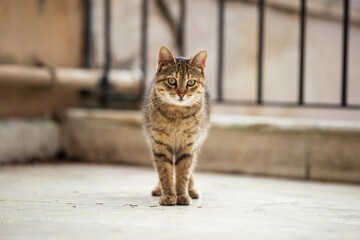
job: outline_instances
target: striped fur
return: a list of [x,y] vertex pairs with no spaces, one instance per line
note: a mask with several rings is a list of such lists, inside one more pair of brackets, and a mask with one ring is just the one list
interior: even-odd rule
[[[152,157],[159,176],[159,184],[153,191],[153,195],[161,196],[159,202],[162,205],[188,205],[191,199],[189,195],[193,198],[200,197],[194,187],[193,171],[200,148],[207,135],[207,129],[210,113],[210,104],[208,94],[205,87],[205,83],[204,70],[207,56],[205,51],[200,52],[191,59],[181,57],[175,58],[167,48],[161,47],[159,54],[159,61],[155,78],[151,86],[149,93],[144,102],[144,127],[151,151]],[[176,85],[169,84],[169,78],[176,78]],[[189,86],[187,82],[192,79],[197,82],[192,86]],[[175,169],[175,185],[173,179],[174,171]]]

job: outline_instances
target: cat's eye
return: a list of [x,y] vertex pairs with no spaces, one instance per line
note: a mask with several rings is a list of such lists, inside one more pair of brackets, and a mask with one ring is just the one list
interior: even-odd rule
[[188,81],[187,84],[189,86],[191,86],[195,85],[196,81],[192,79]]
[[172,85],[176,85],[176,79],[174,78],[169,78],[168,81],[169,84]]

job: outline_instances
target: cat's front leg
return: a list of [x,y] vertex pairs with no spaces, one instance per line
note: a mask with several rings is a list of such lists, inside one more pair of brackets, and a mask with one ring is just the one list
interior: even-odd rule
[[172,155],[162,144],[155,143],[153,146],[153,156],[159,177],[160,182],[162,191],[162,194],[159,200],[159,204],[167,206],[176,204],[176,195],[175,188],[173,180],[173,168]]
[[196,157],[196,152],[195,154],[190,146],[185,146],[180,152],[176,154],[175,162],[176,178],[176,184],[177,204],[180,205],[189,205],[191,201],[191,199],[189,195],[188,194],[188,186],[190,178],[191,170],[192,165],[194,160]]

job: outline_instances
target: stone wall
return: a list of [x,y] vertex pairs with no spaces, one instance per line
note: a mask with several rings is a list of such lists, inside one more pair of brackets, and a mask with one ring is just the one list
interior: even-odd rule
[[1,38],[0,45],[0,63],[8,63],[34,65],[39,61],[61,66],[78,67],[82,66],[83,62],[83,31],[84,10],[83,1],[79,0],[64,0],[60,1],[54,0],[35,1],[7,0],[2,0],[0,3],[0,34]]
[[0,164],[26,162],[33,160],[53,160],[56,156],[63,148],[62,141],[63,140],[61,127],[54,122],[47,119],[38,119],[34,120],[0,120]]

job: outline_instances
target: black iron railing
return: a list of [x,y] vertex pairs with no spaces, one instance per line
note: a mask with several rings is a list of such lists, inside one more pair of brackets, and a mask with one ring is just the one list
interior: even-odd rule
[[341,102],[341,106],[345,107],[348,106],[347,99],[347,92],[348,62],[348,42],[349,30],[348,32],[349,26],[349,1],[351,0],[342,0],[344,1],[343,12],[343,56],[342,63],[343,61],[342,70],[342,87]]
[[100,81],[100,84],[101,92],[99,100],[100,106],[105,107],[107,106],[108,101],[109,97],[110,85],[108,78],[109,71],[111,66],[111,35],[110,31],[111,27],[111,11],[110,0],[105,0],[105,15],[104,13],[105,19],[105,27],[104,25],[105,32],[104,30],[105,36],[105,45],[104,47],[105,59],[103,75]]
[[300,62],[299,71],[299,87],[298,104],[303,106],[304,102],[304,74],[305,68],[304,70],[305,50],[305,39],[306,19],[306,0],[301,0],[301,4],[300,23],[300,52],[299,57],[300,55],[299,64]]
[[218,78],[217,85],[217,96],[216,100],[219,102],[223,102],[223,73],[224,53],[224,15],[225,1],[223,0],[219,2],[219,11],[218,16],[219,14],[218,27],[218,63],[217,80]]
[[[263,98],[263,63],[264,41],[264,35],[265,25],[264,18],[266,10],[266,0],[258,0],[258,48],[257,71],[257,88],[255,89],[257,97],[255,101],[249,101],[225,99],[223,96],[223,77],[224,55],[224,17],[226,4],[226,0],[218,0],[218,53],[217,76],[217,95],[215,102],[222,104],[271,106],[288,107],[303,107],[326,108],[337,108],[360,109],[360,105],[348,104],[347,98],[348,84],[348,48],[349,26],[349,18],[350,0],[343,0],[343,23],[342,56],[341,97],[339,104],[319,103],[314,103],[306,102],[304,98],[306,80],[304,76],[305,69],[306,35],[307,0],[299,0],[301,3],[299,18],[300,27],[299,52],[299,71],[298,98],[298,102],[287,102],[265,101]],[[101,85],[102,93],[100,99],[101,106],[106,106],[107,98],[109,91],[109,84],[107,80],[107,73],[111,62],[110,51],[110,0],[105,0],[105,59],[104,76],[101,80]],[[145,86],[145,81],[147,74],[147,63],[148,19],[148,4],[149,0],[142,0],[141,13],[141,67],[143,74],[143,79],[141,87],[141,91],[138,97],[142,96]],[[185,56],[185,32],[186,0],[179,0],[180,7],[179,36],[179,48],[181,56]],[[91,7],[91,0],[87,0],[87,1]],[[90,11],[92,8],[86,8]]]
[[259,15],[258,13],[259,18],[258,23],[259,23],[258,38],[258,79],[257,100],[257,104],[263,104],[263,96],[262,98],[263,92],[263,53],[264,49],[263,45],[264,39],[264,20],[265,4],[265,0],[259,0]]

